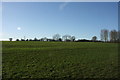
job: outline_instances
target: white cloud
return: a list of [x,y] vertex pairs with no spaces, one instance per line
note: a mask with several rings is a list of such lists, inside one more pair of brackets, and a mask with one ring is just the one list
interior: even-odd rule
[[17,27],[17,30],[21,30],[21,27]]
[[68,4],[68,3],[73,1],[74,3],[74,0],[63,0],[63,2],[59,7],[60,10],[63,10]]
[[65,2],[59,6],[59,9],[62,10],[67,6],[68,2]]

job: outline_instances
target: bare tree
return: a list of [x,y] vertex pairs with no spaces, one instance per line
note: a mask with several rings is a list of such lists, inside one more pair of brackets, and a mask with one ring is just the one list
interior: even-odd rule
[[45,38],[44,36],[43,41],[47,41],[48,40],[46,36]]
[[107,40],[108,42],[108,35],[109,31],[106,29],[102,29],[101,32],[101,40],[106,42]]
[[62,40],[65,41],[67,40],[67,36],[65,34],[63,37],[62,35]]
[[75,36],[72,36],[71,39],[71,41],[75,41]]
[[13,38],[9,38],[9,39],[11,42]]
[[104,31],[102,29],[100,34],[101,38],[102,42],[104,39]]
[[118,40],[120,43],[120,30],[118,30]]
[[58,41],[59,40],[61,36],[59,34],[55,34],[53,37],[53,41],[54,40]]
[[62,40],[65,41],[70,41],[71,40],[71,36],[69,35],[64,35],[63,37],[62,35]]
[[92,38],[92,41],[96,41],[97,39],[96,35],[95,37],[94,35]]
[[43,37],[42,39],[41,37],[40,41],[44,41]]
[[111,30],[110,33],[110,41],[114,42],[118,40],[118,32],[115,30]]

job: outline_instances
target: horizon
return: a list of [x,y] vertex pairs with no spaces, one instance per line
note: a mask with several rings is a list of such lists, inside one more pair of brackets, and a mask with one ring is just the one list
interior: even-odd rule
[[3,26],[2,28],[2,32],[0,32],[0,40],[9,40],[10,36],[11,37],[16,40],[17,39],[25,38],[23,37],[26,36],[26,38],[33,39],[36,37],[37,38],[47,37],[48,38],[52,38],[53,35],[58,33],[59,34],[62,36],[68,34],[76,37],[76,39],[86,39],[91,40],[93,36],[97,36],[98,40],[100,40],[100,33],[101,29],[103,29],[114,30],[112,29],[118,30],[118,2],[6,2],[8,3],[4,2],[2,4],[2,22]]

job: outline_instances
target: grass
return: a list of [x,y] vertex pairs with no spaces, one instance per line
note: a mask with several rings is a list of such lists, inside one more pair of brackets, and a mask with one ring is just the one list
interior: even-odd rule
[[13,41],[14,42],[7,41],[9,42],[3,42],[3,52],[2,56],[3,60],[2,65],[2,77],[5,78],[116,78],[118,77],[117,73],[118,75],[118,45],[115,43],[102,43],[82,42],[44,42],[32,41],[26,42],[28,41],[23,42],[17,41],[19,42]]

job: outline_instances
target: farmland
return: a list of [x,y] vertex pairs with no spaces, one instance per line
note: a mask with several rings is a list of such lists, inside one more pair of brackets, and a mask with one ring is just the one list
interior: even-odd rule
[[50,42],[30,41],[17,41],[19,42],[13,41],[3,41],[2,46],[3,50],[2,57],[3,62],[2,63],[2,77],[5,78],[117,78],[118,70],[118,44],[116,43],[104,43],[84,42]]

